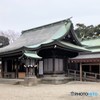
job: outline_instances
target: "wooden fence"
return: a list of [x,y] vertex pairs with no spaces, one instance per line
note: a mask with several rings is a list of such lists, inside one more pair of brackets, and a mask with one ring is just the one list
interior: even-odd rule
[[[100,74],[97,73],[87,72],[82,71],[82,80],[85,81],[100,81]],[[76,80],[80,80],[80,72],[81,71],[77,70],[68,69],[68,76],[75,78],[73,79]]]

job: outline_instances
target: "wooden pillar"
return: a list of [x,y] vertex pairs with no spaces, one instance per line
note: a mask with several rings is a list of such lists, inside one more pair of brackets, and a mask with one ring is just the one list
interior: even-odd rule
[[4,64],[5,69],[4,67],[4,72],[7,72],[7,61],[5,61],[5,66]]
[[53,56],[53,74],[55,74],[55,58]]
[[28,67],[24,67],[26,68],[26,77],[28,77],[29,76],[28,71]]
[[11,74],[10,78],[16,78],[16,72],[14,70],[15,68],[14,59],[11,59],[11,64],[12,62],[11,67]]
[[4,77],[4,62],[2,58],[1,70],[1,73],[3,79]]
[[90,64],[89,69],[90,73],[92,70],[92,66]]
[[99,65],[99,75],[100,73],[100,63]]
[[18,78],[18,65],[19,64],[15,63],[15,78]]
[[19,61],[17,57],[16,62],[16,66],[17,64],[16,69],[16,77],[19,78],[18,73],[20,72],[18,71],[19,65]]
[[82,63],[80,63],[80,81],[82,81]]
[[[100,74],[100,62],[99,64],[99,74]],[[100,75],[99,75],[99,79],[100,79]]]
[[2,62],[0,60],[0,79],[2,76]]

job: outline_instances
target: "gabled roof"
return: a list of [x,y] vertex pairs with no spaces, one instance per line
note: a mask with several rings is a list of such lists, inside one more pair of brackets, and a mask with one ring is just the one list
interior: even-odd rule
[[[52,42],[56,40],[62,40],[69,32],[72,28],[72,26],[73,26],[71,21],[69,19],[60,21],[50,24],[46,25],[31,29],[27,30],[22,32],[22,34],[16,41],[9,45],[5,47],[0,49],[0,55],[11,53],[16,51],[17,52],[23,50],[21,49],[25,47],[28,48],[37,48],[41,46],[43,44],[47,44]],[[77,44],[80,45],[81,45],[75,34],[73,33],[75,31],[71,30],[74,31],[72,32],[73,36],[74,37]]]

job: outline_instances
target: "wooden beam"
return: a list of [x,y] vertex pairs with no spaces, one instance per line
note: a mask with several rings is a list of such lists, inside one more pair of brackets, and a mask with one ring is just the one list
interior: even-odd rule
[[82,64],[80,62],[80,81],[82,81]]
[[99,65],[99,63],[87,63],[85,64],[81,64],[84,65]]

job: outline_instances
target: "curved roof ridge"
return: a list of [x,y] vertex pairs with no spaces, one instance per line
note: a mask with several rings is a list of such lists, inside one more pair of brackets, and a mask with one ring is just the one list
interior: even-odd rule
[[22,31],[22,35],[23,34],[29,31],[34,30],[35,30],[46,27],[57,24],[61,23],[68,22],[70,21],[71,23],[71,21],[69,17],[68,19],[66,19],[54,22],[48,24],[35,27],[30,29],[24,30]]
[[77,36],[74,30],[73,25],[74,24],[71,25],[72,29],[71,31],[73,36],[74,37],[76,42],[79,46],[83,46],[81,42]]

